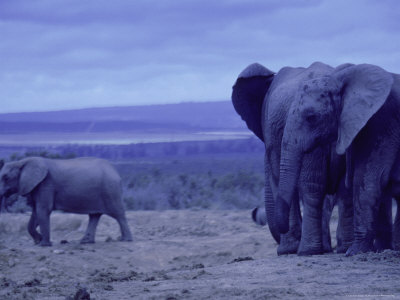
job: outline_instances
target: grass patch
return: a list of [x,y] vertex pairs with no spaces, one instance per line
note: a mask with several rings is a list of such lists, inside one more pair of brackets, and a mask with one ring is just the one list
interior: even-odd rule
[[123,161],[115,164],[120,173],[123,180],[124,199],[127,209],[138,210],[181,209],[193,208],[222,209],[247,209],[261,204],[263,200],[264,185],[263,156],[254,154],[206,155],[201,155],[181,158],[177,157],[172,157],[160,159]]

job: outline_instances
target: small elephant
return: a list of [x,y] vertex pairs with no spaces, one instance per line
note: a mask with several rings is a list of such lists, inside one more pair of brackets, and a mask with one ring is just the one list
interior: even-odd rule
[[[5,163],[0,172],[0,195],[7,197],[13,194],[17,193],[28,198],[28,202],[32,207],[32,214],[28,226],[28,231],[36,243],[42,246],[51,246],[50,237],[50,215],[53,210],[59,210],[72,213],[89,214],[89,220],[86,232],[80,243],[94,243],[96,227],[102,214],[106,214],[116,219],[120,227],[122,241],[132,241],[132,236],[126,220],[125,213],[121,197],[121,180],[119,175],[108,161],[96,158],[56,159],[49,159],[38,157],[32,157],[13,162]],[[40,234],[35,230],[39,226]]]
[[[300,255],[320,254],[331,250],[329,232],[329,222],[323,220],[323,202],[326,195],[344,191],[338,187],[344,176],[345,164],[344,158],[337,155],[334,151],[334,142],[322,144],[302,156],[294,157],[286,156],[284,152],[287,146],[285,137],[291,132],[291,107],[295,106],[298,85],[303,82],[329,74],[335,69],[322,63],[316,63],[307,68],[294,68],[286,67],[275,73],[256,63],[250,65],[239,74],[232,91],[232,102],[235,109],[246,123],[249,129],[265,143],[265,207],[268,226],[275,240],[279,243],[278,254],[298,253]],[[344,214],[341,209],[339,213],[339,225],[348,226],[340,231],[350,233],[343,235],[341,251],[345,251],[352,241],[352,215]],[[292,183],[294,189],[288,200],[290,211],[280,220],[282,215],[277,196],[282,194],[284,187],[291,188]],[[351,198],[345,193],[339,196],[347,211],[353,211]],[[286,171],[290,172],[295,167],[302,170],[290,183]],[[303,219],[301,219],[299,201],[303,202]],[[349,219],[343,220],[344,216]]]
[[[352,255],[362,252],[392,248],[392,196],[398,198],[400,194],[400,157],[400,75],[388,72],[377,66],[366,64],[355,65],[345,64],[332,69],[329,73],[320,74],[298,83],[294,103],[289,110],[290,118],[287,122],[287,127],[291,129],[285,132],[282,142],[282,160],[288,162],[281,169],[277,207],[280,232],[287,232],[291,199],[297,188],[296,184],[301,172],[302,158],[318,148],[336,141],[336,151],[338,155],[346,154],[346,185],[351,187],[354,206],[354,241],[345,254]],[[395,221],[395,226],[400,225]]]

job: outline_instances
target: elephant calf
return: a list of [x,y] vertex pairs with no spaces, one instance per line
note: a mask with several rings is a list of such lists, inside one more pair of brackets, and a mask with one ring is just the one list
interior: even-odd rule
[[[34,241],[42,246],[51,246],[50,237],[50,215],[53,210],[60,210],[72,213],[89,214],[89,221],[87,229],[80,243],[94,243],[96,228],[101,215],[106,214],[116,219],[119,224],[123,241],[131,241],[132,237],[126,219],[121,197],[121,180],[119,175],[109,162],[95,158],[80,158],[64,160],[31,157],[19,161],[6,163],[0,170],[0,196],[8,196],[17,193],[28,198],[28,202],[32,205],[32,214],[28,226],[28,230]],[[40,226],[40,235],[35,229]]]

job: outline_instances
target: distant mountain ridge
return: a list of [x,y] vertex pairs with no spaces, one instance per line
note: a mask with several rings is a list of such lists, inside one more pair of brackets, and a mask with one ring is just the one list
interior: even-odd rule
[[242,131],[246,130],[246,126],[236,113],[230,101],[220,101],[216,102],[190,102],[175,104],[117,107],[107,107],[57,111],[39,112],[11,113],[0,114],[0,133],[5,134],[9,133],[28,132],[80,132],[84,131],[89,132],[136,130],[151,129],[155,129],[163,131],[171,129],[180,130],[237,130]]
[[25,153],[57,153],[63,156],[73,153],[79,156],[93,156],[111,159],[123,159],[135,157],[157,157],[174,155],[183,156],[201,154],[263,152],[263,144],[247,129],[246,125],[236,113],[230,101],[215,102],[119,107],[94,108],[58,111],[15,113],[0,114],[0,157],[19,157]]

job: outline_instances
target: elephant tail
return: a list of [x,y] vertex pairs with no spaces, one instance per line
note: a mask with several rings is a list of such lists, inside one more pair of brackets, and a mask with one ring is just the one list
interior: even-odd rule
[[252,219],[257,225],[264,226],[267,224],[267,219],[265,209],[261,209],[258,207],[257,207],[253,209],[251,215],[252,215]]

